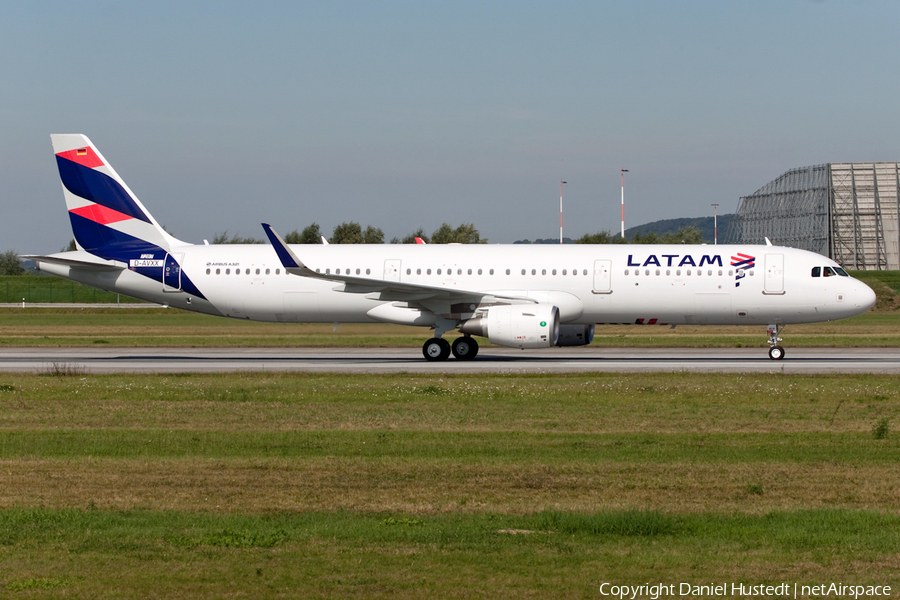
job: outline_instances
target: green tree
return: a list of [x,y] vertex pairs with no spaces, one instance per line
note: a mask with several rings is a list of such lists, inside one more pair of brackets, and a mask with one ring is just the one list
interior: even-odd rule
[[443,223],[431,236],[431,244],[447,244],[451,243],[470,244],[485,244],[489,241],[486,238],[482,239],[477,229],[475,229],[473,224],[461,224],[455,230],[448,223]]
[[384,235],[383,231],[379,228],[375,228],[371,226],[367,226],[363,234],[364,244],[384,244]]
[[322,236],[319,224],[314,222],[302,230],[302,233],[295,230],[287,234],[284,239],[286,243],[293,244],[322,244],[321,240]]
[[421,227],[414,232],[408,235],[401,239],[397,238],[394,238],[391,243],[412,244],[418,243],[416,241],[417,237],[422,239],[426,244],[429,243],[430,238]]
[[651,244],[670,243],[662,241],[666,238],[662,238],[656,233],[651,231],[644,233],[637,233],[633,235],[629,243],[638,244]]
[[574,242],[577,244],[609,244],[613,242],[610,232],[605,230],[592,234],[586,234],[579,238]]
[[22,275],[25,271],[20,261],[19,256],[15,250],[9,250],[4,253],[0,254],[0,275]]
[[211,244],[262,244],[266,242],[263,240],[250,237],[241,237],[237,234],[235,234],[229,239],[227,230],[220,234],[218,233],[214,234]]
[[359,223],[355,222],[345,222],[338,225],[334,228],[332,236],[328,243],[335,244],[360,244],[364,243],[364,239],[362,229]]

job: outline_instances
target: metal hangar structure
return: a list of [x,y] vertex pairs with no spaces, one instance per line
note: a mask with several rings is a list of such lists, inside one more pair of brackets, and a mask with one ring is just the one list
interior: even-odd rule
[[828,256],[846,268],[862,270],[900,270],[900,204],[897,197],[900,184],[900,163],[894,162],[832,163],[792,169],[748,196],[741,197],[738,209],[727,236],[729,243],[765,243],[765,237],[775,244],[805,249]]

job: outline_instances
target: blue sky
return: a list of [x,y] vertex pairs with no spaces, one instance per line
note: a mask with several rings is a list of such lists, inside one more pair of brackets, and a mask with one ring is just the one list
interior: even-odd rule
[[717,201],[720,213],[735,211],[739,200],[790,168],[831,161],[900,161],[900,70],[897,60],[900,3],[884,1],[500,2],[97,2],[0,2],[0,132],[0,194],[5,216],[0,223],[0,251],[49,252],[61,250],[71,237],[48,134],[87,133],[151,212],[175,235],[193,243],[225,231],[263,238],[259,222],[271,222],[282,234],[317,221],[327,234],[340,222],[352,220],[382,228],[388,238],[470,221],[493,243],[558,236],[558,181],[565,178],[565,235],[619,229],[619,168],[626,168],[626,226],[663,218],[708,215]]

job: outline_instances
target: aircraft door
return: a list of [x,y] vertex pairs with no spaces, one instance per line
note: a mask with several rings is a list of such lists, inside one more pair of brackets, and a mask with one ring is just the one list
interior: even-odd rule
[[181,265],[184,255],[182,252],[177,254],[167,254],[164,262],[163,275],[163,292],[176,292],[181,290]]
[[383,279],[386,281],[400,281],[401,259],[386,259],[384,265],[384,275]]
[[593,279],[593,292],[599,294],[607,294],[612,292],[611,287],[611,260],[608,259],[594,260]]
[[765,261],[765,272],[764,293],[769,294],[784,294],[784,254],[766,254]]

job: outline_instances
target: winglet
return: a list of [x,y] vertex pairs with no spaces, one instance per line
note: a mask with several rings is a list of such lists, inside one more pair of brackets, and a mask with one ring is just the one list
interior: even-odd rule
[[318,274],[308,268],[293,252],[280,236],[268,223],[261,223],[264,230],[277,254],[280,261],[287,271],[293,274],[305,276],[311,276],[316,277]]

